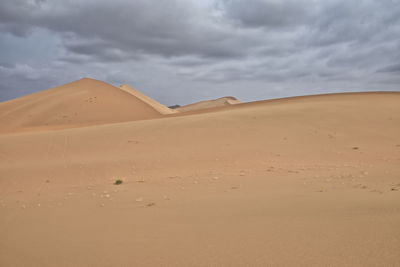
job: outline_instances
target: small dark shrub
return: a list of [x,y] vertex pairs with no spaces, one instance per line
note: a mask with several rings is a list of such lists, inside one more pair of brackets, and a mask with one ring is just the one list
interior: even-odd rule
[[119,185],[123,183],[124,182],[120,179],[117,179],[114,183],[115,185]]

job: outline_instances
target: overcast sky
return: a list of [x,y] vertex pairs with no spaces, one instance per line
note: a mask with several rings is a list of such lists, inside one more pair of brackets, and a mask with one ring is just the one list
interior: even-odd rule
[[400,90],[400,0],[156,0],[0,0],[0,102],[85,77],[95,78],[116,85],[127,83],[148,95],[167,105],[189,103],[205,99],[233,95],[244,101],[329,92]]

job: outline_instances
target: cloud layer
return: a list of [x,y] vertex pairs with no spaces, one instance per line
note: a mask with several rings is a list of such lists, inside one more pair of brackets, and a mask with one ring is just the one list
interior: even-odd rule
[[380,90],[400,90],[400,0],[382,1],[362,0],[358,1],[328,0],[211,0],[204,1],[186,0],[135,1],[75,0],[3,0],[0,4],[0,101],[5,100],[84,77],[92,77],[115,84],[129,83],[165,104],[183,104],[205,98],[233,95],[245,100],[329,92]]

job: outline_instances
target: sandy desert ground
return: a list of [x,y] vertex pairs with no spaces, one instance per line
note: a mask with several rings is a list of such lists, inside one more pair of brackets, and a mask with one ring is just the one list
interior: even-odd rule
[[[125,86],[119,88],[89,78],[0,104],[0,266],[395,266],[400,266],[400,93],[353,93],[298,97],[221,106],[184,112],[174,112],[154,100],[138,95]],[[124,180],[121,185],[113,185],[117,179]]]

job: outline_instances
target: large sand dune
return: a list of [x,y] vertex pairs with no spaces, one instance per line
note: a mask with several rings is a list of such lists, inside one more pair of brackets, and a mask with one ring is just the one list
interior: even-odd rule
[[41,129],[67,128],[88,125],[156,118],[161,116],[158,106],[155,107],[142,99],[141,95],[136,96],[134,90],[128,93],[124,90],[106,83],[88,78],[85,78],[80,80],[61,86],[43,91],[6,102],[0,104],[0,118],[1,130],[6,131]]
[[[400,92],[326,95],[247,103],[196,114],[167,116],[162,119],[134,121],[77,128],[17,133],[2,133],[0,137],[0,266],[398,266],[400,258]],[[120,185],[112,184],[117,178],[125,181]]]

